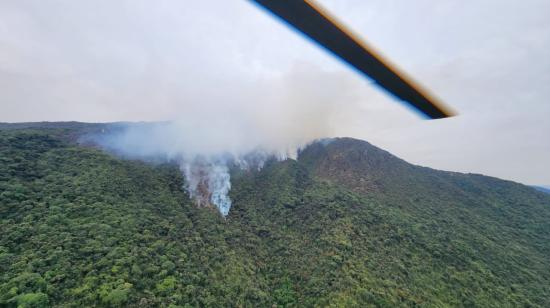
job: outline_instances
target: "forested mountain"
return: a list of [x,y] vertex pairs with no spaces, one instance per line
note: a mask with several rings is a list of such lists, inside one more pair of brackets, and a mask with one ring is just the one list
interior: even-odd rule
[[43,125],[1,125],[0,136],[0,306],[43,307],[55,306],[72,307],[106,306],[153,307],[161,306],[182,307],[300,307],[323,306],[348,307],[442,306],[491,307],[550,307],[550,195],[520,184],[480,175],[446,172],[412,165],[366,142],[347,138],[321,140],[302,150],[297,160],[269,161],[261,170],[245,171],[235,168],[232,172],[231,211],[225,219],[214,208],[198,208],[183,189],[184,179],[175,163],[155,164],[118,158],[97,148],[79,145],[74,141],[84,132],[105,129],[106,124],[51,124]]

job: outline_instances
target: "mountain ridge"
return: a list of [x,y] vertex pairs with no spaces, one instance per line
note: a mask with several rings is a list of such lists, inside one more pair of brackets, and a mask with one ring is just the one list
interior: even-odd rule
[[[90,122],[68,121],[43,121],[39,122],[0,122],[0,130],[15,130],[34,129],[38,130],[45,129],[59,129],[74,132],[71,141],[85,144],[90,141],[86,139],[82,140],[77,137],[85,137],[96,133],[100,133],[104,130],[118,129],[126,125],[137,125],[151,123],[165,123],[163,122],[154,122],[142,121],[136,122],[128,121],[106,122],[100,122],[96,123]],[[397,159],[409,165],[421,168],[426,168],[443,172],[448,172],[457,174],[476,175],[484,176],[511,182],[532,187],[548,189],[548,187],[537,185],[528,185],[512,180],[495,177],[474,172],[461,172],[435,169],[427,166],[418,165],[410,163],[394,155],[389,152],[378,147],[365,140],[349,137],[331,137],[314,140],[304,146],[304,148],[298,150],[298,153],[304,152],[304,150],[319,145],[327,145],[336,140],[344,141],[350,143],[358,142],[367,144],[374,149]],[[93,142],[88,144],[92,146]]]

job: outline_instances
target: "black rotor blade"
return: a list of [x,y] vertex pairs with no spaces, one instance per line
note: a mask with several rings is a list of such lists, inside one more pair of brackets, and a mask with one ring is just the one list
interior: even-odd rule
[[331,52],[360,71],[399,99],[406,102],[431,119],[445,118],[454,115],[443,104],[429,94],[404,74],[385,60],[370,47],[352,34],[310,0],[252,0],[282,19],[295,28],[306,35]]

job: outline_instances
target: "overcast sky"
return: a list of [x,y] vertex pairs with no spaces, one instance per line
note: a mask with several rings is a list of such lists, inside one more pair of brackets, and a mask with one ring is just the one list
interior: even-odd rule
[[[318,118],[329,123],[328,136],[349,136],[364,139],[413,163],[445,170],[480,173],[530,184],[550,185],[550,17],[550,0],[324,0],[318,1],[333,14],[458,112],[459,117],[427,122],[338,61],[245,0],[203,1],[175,0],[106,0],[84,1],[62,0],[0,0],[0,122],[77,120],[91,122],[157,120],[177,119],[181,113],[199,109],[209,100],[208,109],[224,105],[224,114],[231,118],[231,102],[253,99],[259,106],[281,86],[293,87],[295,99],[315,101],[318,94],[308,95],[317,84],[324,98],[338,104],[325,109],[331,116]],[[277,100],[266,100],[275,105]]]

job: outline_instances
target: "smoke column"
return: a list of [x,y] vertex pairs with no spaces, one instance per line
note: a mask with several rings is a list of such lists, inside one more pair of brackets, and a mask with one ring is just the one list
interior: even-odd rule
[[184,162],[180,167],[186,178],[186,188],[191,198],[194,198],[199,206],[207,206],[211,204],[217,207],[220,212],[223,216],[227,216],[231,207],[231,201],[228,195],[231,186],[229,170],[225,163],[217,162],[200,161],[195,160],[194,162]]
[[142,160],[152,162],[166,162],[173,161],[177,162],[185,178],[185,188],[190,196],[199,207],[215,206],[223,216],[227,216],[232,204],[229,194],[231,186],[229,165],[245,170],[261,169],[267,159],[271,158],[283,160],[297,155],[289,152],[290,147],[286,147],[283,152],[273,149],[249,148],[243,147],[243,151],[227,151],[230,145],[211,144],[203,139],[197,139],[195,134],[187,134],[180,122],[165,122],[163,123],[120,123],[114,124],[102,133],[87,136],[81,141],[94,143],[109,151],[126,158]]
[[182,97],[183,108],[171,121],[148,123],[124,123],[115,125],[105,133],[93,137],[96,143],[109,150],[130,158],[178,162],[186,181],[185,188],[199,206],[215,206],[225,217],[229,212],[232,204],[228,194],[231,188],[230,165],[246,169],[260,169],[269,157],[280,159],[295,158],[298,149],[313,140],[334,135],[333,125],[342,119],[349,120],[348,114],[356,111],[352,108],[342,108],[342,104],[352,107],[356,99],[353,95],[358,85],[349,79],[338,74],[324,72],[307,65],[299,65],[289,74],[260,81],[253,85],[228,91],[226,96],[220,97],[218,92],[207,93],[199,100],[188,101]]

